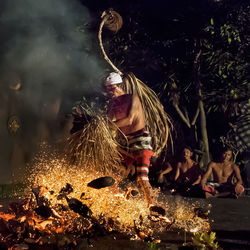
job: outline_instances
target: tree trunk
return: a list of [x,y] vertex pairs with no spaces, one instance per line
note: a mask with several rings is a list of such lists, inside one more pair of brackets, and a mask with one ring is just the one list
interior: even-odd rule
[[204,108],[204,105],[202,100],[199,101],[200,115],[200,119],[201,133],[202,137],[203,145],[202,151],[205,151],[205,153],[202,158],[202,160],[200,164],[200,166],[203,170],[206,167],[210,160],[209,145],[207,132],[206,121],[206,116]]
[[209,146],[208,139],[206,123],[206,115],[204,107],[202,91],[202,85],[200,79],[200,55],[201,57],[200,41],[196,42],[197,49],[197,53],[194,62],[193,72],[194,74],[194,80],[196,87],[197,94],[199,99],[198,104],[200,112],[200,124],[201,128],[202,146],[202,151],[206,153],[202,155],[202,159],[200,163],[200,167],[204,169],[207,165],[210,160]]

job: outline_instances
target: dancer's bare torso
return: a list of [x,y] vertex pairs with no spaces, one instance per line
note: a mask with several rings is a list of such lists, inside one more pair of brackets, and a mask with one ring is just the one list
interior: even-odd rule
[[125,135],[128,135],[144,128],[145,128],[146,123],[145,122],[145,118],[141,103],[137,95],[125,94],[114,98],[112,98],[111,103],[109,107],[109,116],[121,130]]

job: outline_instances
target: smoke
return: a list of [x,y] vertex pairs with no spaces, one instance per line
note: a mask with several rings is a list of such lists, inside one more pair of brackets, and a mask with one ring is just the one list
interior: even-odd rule
[[3,45],[6,49],[4,51],[1,62],[7,67],[6,74],[11,74],[13,70],[24,77],[23,81],[26,89],[32,89],[34,95],[29,94],[33,104],[35,96],[36,100],[44,99],[44,94],[51,96],[60,94],[60,92],[66,89],[77,89],[83,93],[88,94],[95,89],[95,85],[98,81],[103,71],[100,60],[97,54],[97,44],[92,42],[97,39],[97,34],[89,34],[87,27],[91,20],[88,10],[82,5],[76,1],[60,0],[45,0],[41,2],[30,0],[7,0],[4,5],[2,11],[0,24],[4,34]]
[[[100,54],[96,32],[90,32],[91,16],[87,8],[76,0],[45,0],[41,1],[27,0],[2,0],[0,4],[0,25],[1,29],[0,46],[0,130],[0,134],[3,143],[0,149],[5,154],[0,159],[1,170],[8,171],[8,165],[24,165],[20,162],[26,163],[36,143],[41,140],[49,138],[54,135],[58,129],[58,118],[70,112],[73,104],[84,96],[95,96],[100,91],[101,79],[105,73],[106,67]],[[14,136],[10,134],[6,125],[14,114],[20,122],[20,129]]]

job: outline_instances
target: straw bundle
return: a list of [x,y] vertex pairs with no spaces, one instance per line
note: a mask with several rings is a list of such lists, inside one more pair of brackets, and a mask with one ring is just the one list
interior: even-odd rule
[[121,166],[121,156],[118,150],[118,144],[113,137],[112,132],[108,126],[108,118],[96,114],[92,114],[91,119],[88,119],[83,129],[73,134],[69,139],[69,151],[71,159],[75,164],[79,165],[85,169],[93,171],[100,171],[104,173],[107,173]]

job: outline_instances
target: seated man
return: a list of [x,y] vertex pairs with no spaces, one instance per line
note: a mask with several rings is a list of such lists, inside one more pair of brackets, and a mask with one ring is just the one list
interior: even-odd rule
[[[201,184],[202,188],[205,192],[205,197],[232,197],[236,198],[244,192],[244,188],[242,185],[242,180],[239,168],[231,159],[232,157],[232,150],[226,147],[221,154],[221,158],[220,162],[215,162],[211,161],[208,166],[208,168],[205,174],[202,179]],[[211,174],[213,174],[214,182],[207,182],[207,180]]]
[[196,162],[191,159],[193,152],[191,148],[187,146],[183,149],[182,161],[177,163],[177,166],[175,178],[176,183],[175,186],[176,191],[182,195],[187,196],[196,196],[196,192],[199,182],[200,184],[201,178],[201,170],[199,166]]

